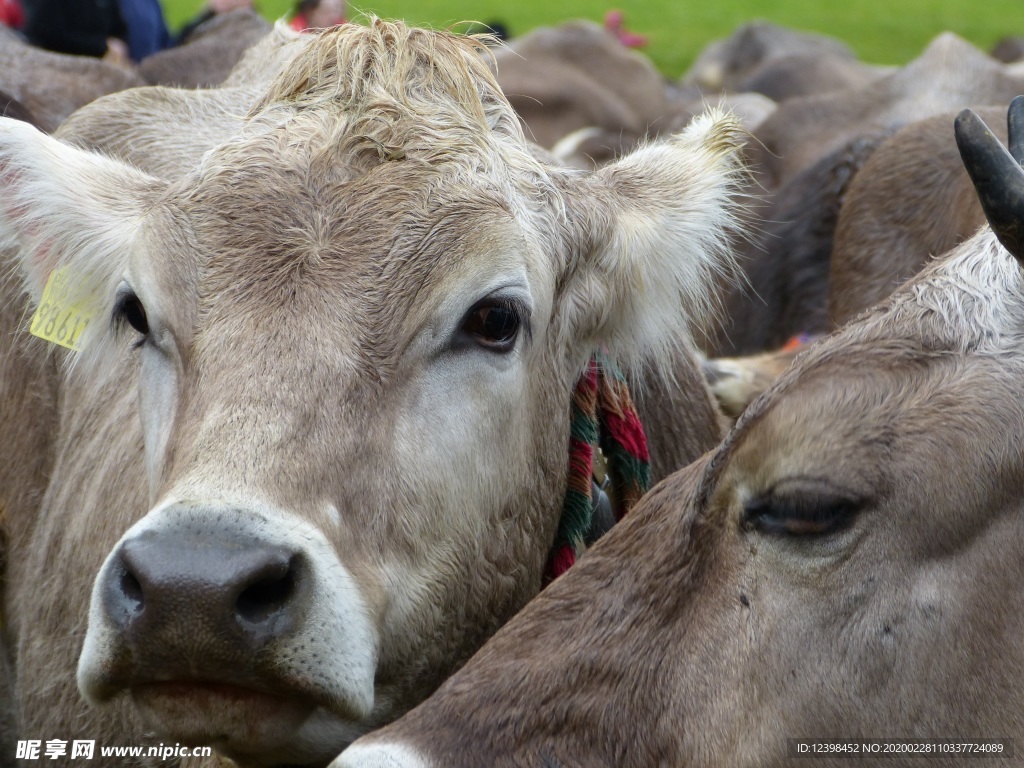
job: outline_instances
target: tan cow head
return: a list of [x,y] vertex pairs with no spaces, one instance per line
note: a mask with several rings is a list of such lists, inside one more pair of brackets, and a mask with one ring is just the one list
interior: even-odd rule
[[[239,135],[207,153],[198,167],[178,183],[159,181],[116,161],[81,151],[12,121],[0,122],[0,232],[18,248],[27,291],[38,301],[48,276],[60,267],[98,311],[68,369],[67,425],[84,413],[85,432],[61,436],[71,448],[57,466],[48,498],[73,539],[99,527],[120,537],[96,577],[78,674],[80,690],[95,705],[128,698],[146,727],[165,740],[212,745],[243,764],[322,763],[360,733],[397,716],[429,692],[537,591],[564,494],[571,388],[593,347],[603,345],[625,362],[658,361],[689,340],[689,318],[704,309],[739,214],[736,122],[720,115],[704,116],[683,132],[590,175],[547,165],[529,146],[472,39],[376,21],[327,31],[307,47],[254,107]],[[137,417],[103,403],[137,387],[150,510],[130,508],[110,488],[135,466],[130,447],[88,456],[73,442],[112,426],[131,434]]]

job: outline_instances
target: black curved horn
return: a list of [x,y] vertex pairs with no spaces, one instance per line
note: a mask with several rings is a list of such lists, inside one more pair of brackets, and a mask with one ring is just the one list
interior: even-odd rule
[[1007,117],[1008,125],[1009,152],[1019,164],[1024,164],[1024,96],[1019,95],[1013,99],[1009,108]]
[[[957,144],[965,167],[972,180],[988,222],[1004,247],[1020,261],[1024,256],[1024,170],[1014,157],[973,111],[965,109],[955,119],[954,128]],[[1010,145],[1020,148],[1024,144],[1024,137],[1017,135],[1023,106],[1014,101],[1017,108],[1011,107],[1009,117],[1011,124]]]

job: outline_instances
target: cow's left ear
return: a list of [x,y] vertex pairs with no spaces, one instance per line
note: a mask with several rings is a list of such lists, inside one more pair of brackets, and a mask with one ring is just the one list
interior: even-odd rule
[[166,183],[110,158],[70,146],[22,122],[0,117],[0,248],[16,255],[20,272],[34,304],[39,301],[49,275],[59,267],[66,267],[72,280],[84,291],[110,293],[121,277],[141,216]]
[[743,231],[746,208],[742,192],[748,177],[740,154],[744,135],[736,118],[713,110],[693,120],[685,130],[667,140],[649,144],[592,174],[565,194],[577,237],[559,301],[562,332],[570,334],[569,348],[605,346],[616,359],[631,365],[667,361],[678,346],[692,344],[691,323],[704,321],[715,308],[724,283],[737,275],[732,248]]

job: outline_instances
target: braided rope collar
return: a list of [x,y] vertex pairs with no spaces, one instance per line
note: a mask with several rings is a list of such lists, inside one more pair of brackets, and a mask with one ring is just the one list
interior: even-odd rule
[[577,382],[572,397],[567,488],[555,541],[545,569],[544,584],[548,583],[569,569],[590,544],[628,513],[650,486],[649,456],[645,434],[622,373],[603,353],[594,353],[584,373]]

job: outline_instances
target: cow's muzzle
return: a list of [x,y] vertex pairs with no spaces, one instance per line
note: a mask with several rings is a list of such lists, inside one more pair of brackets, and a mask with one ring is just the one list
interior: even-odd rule
[[325,762],[368,726],[364,725],[373,710],[378,635],[362,590],[323,533],[308,522],[281,510],[213,504],[172,504],[156,508],[126,533],[103,564],[93,589],[88,628],[78,670],[79,687],[88,700],[100,704],[127,692],[145,725],[163,738],[193,744],[210,744],[245,764],[269,764],[287,754],[292,762]]

